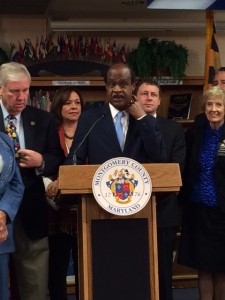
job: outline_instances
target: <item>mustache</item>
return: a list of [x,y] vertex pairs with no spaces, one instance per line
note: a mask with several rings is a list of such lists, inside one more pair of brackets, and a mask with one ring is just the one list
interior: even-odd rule
[[111,96],[115,99],[119,99],[124,98],[126,97],[122,94],[114,94]]

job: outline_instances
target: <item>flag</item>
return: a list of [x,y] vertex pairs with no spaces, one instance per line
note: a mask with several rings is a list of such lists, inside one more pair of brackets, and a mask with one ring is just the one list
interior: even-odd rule
[[23,59],[23,48],[20,42],[19,43],[18,58],[18,62],[21,63],[22,63]]
[[81,57],[85,57],[86,55],[86,38],[81,36],[80,35],[80,40],[79,38],[80,44],[80,51]]
[[46,45],[46,39],[44,39],[43,35],[41,38],[39,49],[39,57],[42,57],[40,58],[45,59],[47,54]]
[[37,36],[35,47],[35,55],[36,59],[39,59],[40,50],[40,46],[39,41]]
[[89,54],[92,58],[94,56],[95,52],[96,44],[94,38],[91,38],[89,46],[89,51],[88,49],[89,52]]
[[77,36],[75,34],[74,37],[73,50],[73,54],[75,58],[79,58],[79,48],[78,50],[79,46],[79,41]]
[[53,52],[56,46],[55,45],[52,39],[53,38],[52,35],[48,35],[47,37],[46,35],[46,41],[45,43],[46,47],[46,51],[47,55],[52,52]]
[[112,48],[112,59],[114,63],[117,59],[117,55],[118,55],[117,51],[116,42],[114,41]]
[[206,43],[205,62],[204,83],[204,90],[208,89],[213,82],[214,72],[214,70],[220,67],[220,60],[219,49],[215,38],[216,32],[215,28],[214,21],[213,11],[209,10],[206,10]]
[[112,51],[112,47],[110,39],[105,39],[104,48],[104,55],[105,61],[110,62],[113,54]]
[[81,54],[81,46],[82,42],[80,41],[82,41],[82,37],[80,36],[78,37],[74,36],[74,53],[76,58],[79,59]]
[[99,61],[101,59],[103,51],[102,48],[100,41],[100,39],[99,41],[96,37],[95,42],[95,46],[96,44],[95,49],[95,53]]
[[71,38],[72,37],[68,34],[66,34],[65,43],[64,50],[64,54],[65,54],[67,58],[69,58],[71,53],[71,41],[72,43]]
[[33,59],[34,57],[34,48],[32,44],[30,39],[28,38],[26,39],[24,39],[24,43],[23,54],[24,57]]
[[10,43],[10,61],[18,62],[16,61],[18,61],[19,52],[14,43]]
[[57,40],[57,44],[56,49],[57,53],[60,53],[61,49],[60,48],[60,37],[58,34]]
[[125,44],[120,50],[118,54],[118,58],[121,62],[126,63],[126,57]]

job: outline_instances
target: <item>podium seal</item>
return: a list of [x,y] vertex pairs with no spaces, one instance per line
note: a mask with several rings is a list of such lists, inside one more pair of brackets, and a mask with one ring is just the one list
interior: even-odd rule
[[151,196],[152,190],[152,184],[151,179],[146,169],[141,164],[134,160],[126,157],[116,157],[105,162],[97,169],[92,181],[92,189],[94,197],[100,206],[105,210],[115,215],[125,216],[134,214],[141,210],[148,202]]

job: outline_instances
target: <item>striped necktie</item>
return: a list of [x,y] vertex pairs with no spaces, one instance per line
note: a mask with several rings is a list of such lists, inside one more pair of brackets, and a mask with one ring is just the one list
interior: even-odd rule
[[18,157],[18,150],[20,150],[20,145],[17,130],[16,132],[16,127],[14,121],[15,123],[16,117],[13,115],[8,115],[7,118],[8,124],[6,126],[6,132],[13,141],[15,153],[15,156]]
[[123,150],[124,146],[124,139],[123,128],[122,124],[121,120],[122,122],[122,116],[123,118],[124,114],[123,112],[118,112],[116,116],[115,127],[119,143],[122,150]]

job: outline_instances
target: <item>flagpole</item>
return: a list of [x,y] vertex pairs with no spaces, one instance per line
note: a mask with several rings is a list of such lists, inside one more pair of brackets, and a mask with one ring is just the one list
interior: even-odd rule
[[215,71],[215,69],[218,69],[221,65],[220,60],[219,49],[216,40],[216,31],[214,21],[214,12],[210,10],[206,10],[206,45],[205,60],[204,81],[204,90],[208,89],[211,85],[213,82],[214,75]]
[[214,20],[213,11],[211,10],[206,10],[206,26],[205,30],[206,34],[206,46],[205,57],[205,61],[204,80],[204,90],[208,89],[209,85],[208,80],[209,82],[209,69],[211,57],[210,53],[211,49],[211,43],[213,32],[213,26]]

